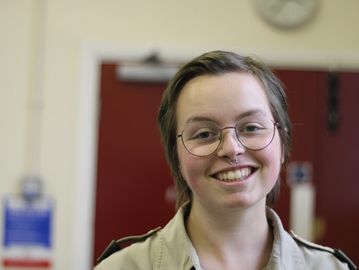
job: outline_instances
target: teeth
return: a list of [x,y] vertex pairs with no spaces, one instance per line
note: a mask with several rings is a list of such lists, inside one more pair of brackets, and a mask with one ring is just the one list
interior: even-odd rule
[[216,176],[219,179],[223,181],[226,181],[241,180],[248,176],[249,175],[251,171],[250,168],[243,168],[237,170],[220,173]]

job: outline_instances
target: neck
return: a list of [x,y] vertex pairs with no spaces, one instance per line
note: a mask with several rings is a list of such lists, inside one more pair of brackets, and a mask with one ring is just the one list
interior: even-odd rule
[[196,250],[203,268],[206,269],[212,269],[205,266],[211,265],[215,269],[232,269],[232,267],[238,269],[262,269],[268,261],[272,246],[273,239],[271,230],[266,219],[265,206],[264,202],[246,209],[235,209],[216,211],[206,209],[199,203],[194,201],[188,218],[187,227],[188,233],[193,244]]

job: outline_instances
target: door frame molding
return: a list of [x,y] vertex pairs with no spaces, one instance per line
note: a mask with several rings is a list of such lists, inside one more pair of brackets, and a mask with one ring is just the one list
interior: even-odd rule
[[[139,46],[125,46],[91,43],[86,43],[81,46],[79,69],[80,73],[78,103],[77,128],[75,167],[75,190],[74,207],[72,243],[73,249],[72,263],[73,269],[82,270],[92,269],[93,247],[93,229],[95,218],[95,205],[96,183],[98,118],[99,104],[100,64],[105,61],[141,61],[154,52],[158,52],[164,61],[173,62],[183,62],[213,48],[207,47],[170,47],[165,45],[161,46],[150,44]],[[278,67],[290,69],[349,70],[359,70],[359,54],[355,51],[319,51],[313,50],[309,51],[257,50],[252,48],[245,50],[238,50],[238,48],[223,48],[232,51],[238,51],[246,55],[259,56],[264,62],[273,67]]]
[[148,47],[137,48],[133,46],[125,47],[103,45],[101,44],[84,44],[81,49],[80,66],[80,82],[78,99],[77,132],[75,156],[75,189],[73,225],[72,243],[73,249],[72,264],[72,269],[83,270],[92,269],[93,249],[93,228],[95,220],[96,173],[97,171],[97,144],[99,103],[100,67],[101,63],[105,61],[141,61],[152,52]]

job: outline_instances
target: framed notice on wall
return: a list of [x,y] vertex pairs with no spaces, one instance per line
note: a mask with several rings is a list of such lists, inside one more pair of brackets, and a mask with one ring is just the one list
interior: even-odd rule
[[52,245],[54,204],[52,199],[47,197],[41,197],[32,201],[28,201],[20,196],[7,196],[3,201],[3,228],[2,263],[5,268],[9,267],[24,268],[32,267],[41,268],[50,268],[52,263]]

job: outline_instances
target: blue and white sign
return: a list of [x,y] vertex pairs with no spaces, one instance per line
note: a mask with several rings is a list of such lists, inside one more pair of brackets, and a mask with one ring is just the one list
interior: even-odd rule
[[311,163],[306,161],[301,162],[295,161],[297,162],[290,162],[287,167],[287,181],[289,186],[294,186],[300,184],[307,183],[312,181],[312,165]]
[[3,261],[3,266],[15,266],[19,267],[24,266],[49,266],[52,250],[53,211],[54,209],[53,202],[50,198],[42,197],[35,200],[29,201],[20,196],[9,196],[5,198],[3,205],[4,221],[3,248],[4,252]]

